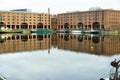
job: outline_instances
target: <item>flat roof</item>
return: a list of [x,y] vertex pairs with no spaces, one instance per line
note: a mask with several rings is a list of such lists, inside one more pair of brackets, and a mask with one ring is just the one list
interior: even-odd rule
[[0,10],[0,12],[4,12],[17,13],[27,13],[40,14],[50,14],[48,13],[42,13],[36,12],[32,12],[20,11],[11,11],[13,10],[8,11],[4,10]]
[[120,11],[120,10],[108,9],[97,9],[99,10],[94,10],[82,11],[69,11],[65,13],[61,13],[57,15],[66,14],[71,14],[80,13],[91,12],[104,11]]

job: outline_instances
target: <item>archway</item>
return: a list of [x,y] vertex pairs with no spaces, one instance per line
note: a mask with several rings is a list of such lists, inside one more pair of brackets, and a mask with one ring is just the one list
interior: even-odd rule
[[95,30],[99,30],[100,28],[100,23],[98,22],[94,22],[93,25],[93,29]]
[[67,41],[69,40],[69,35],[67,34],[64,35],[64,40]]
[[37,39],[39,40],[43,40],[43,35],[37,35]]
[[65,23],[64,25],[64,29],[69,29],[69,23]]
[[21,25],[21,29],[28,29],[28,24],[26,23],[22,23]]
[[38,23],[37,26],[37,28],[43,29],[43,23]]
[[7,38],[5,38],[1,36],[0,37],[0,43],[4,43],[6,39]]
[[22,41],[26,42],[28,40],[28,36],[26,35],[22,35],[21,38]]
[[79,22],[78,25],[78,29],[83,29],[83,23]]
[[5,23],[4,22],[0,22],[0,30],[1,28],[1,27],[5,27]]
[[93,39],[93,43],[99,43],[99,36],[93,36],[92,41]]
[[83,35],[79,35],[78,37],[78,41],[81,42],[83,41]]

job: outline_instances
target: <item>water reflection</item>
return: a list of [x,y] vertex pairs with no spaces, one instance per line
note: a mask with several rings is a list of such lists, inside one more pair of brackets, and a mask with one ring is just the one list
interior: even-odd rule
[[110,56],[115,54],[119,54],[120,52],[120,46],[119,48],[120,44],[120,37],[118,36],[107,36],[91,35],[75,35],[71,34],[73,35],[58,34],[57,37],[57,43],[58,43],[57,45],[59,49],[70,50],[70,51],[81,52],[92,54],[99,55],[105,55]]
[[8,53],[15,52],[28,51],[39,50],[50,49],[51,47],[51,37],[48,33],[48,35],[42,34],[44,35],[37,35],[35,34],[31,35],[33,34],[29,35],[22,35],[12,34],[8,36],[1,35],[0,38],[0,53]]
[[78,41],[81,42],[83,41],[83,35],[79,35],[78,37]]
[[[2,35],[0,37],[0,65],[0,75],[4,75],[7,79],[12,80],[98,80],[102,77],[107,78],[109,78],[109,70],[110,66],[107,64],[111,63],[109,62],[115,58],[119,59],[120,53],[120,37],[118,36],[105,36],[95,35],[69,34],[37,34],[39,35],[33,34],[28,35],[16,34],[12,34],[8,36]],[[5,54],[7,53],[17,53],[15,54]],[[50,53],[49,55],[47,54]]]
[[120,37],[118,36],[107,36],[91,35],[82,35],[80,34],[76,35],[70,34],[72,35],[66,34],[55,34],[49,35],[51,34],[46,35],[46,34],[39,35],[33,34],[35,35],[19,35],[13,34],[15,35],[11,34],[11,35],[9,34],[8,36],[2,35],[0,37],[0,53],[7,53],[14,52],[27,51],[40,50],[49,49],[53,46],[59,48],[57,49],[70,50],[68,51],[82,52],[91,54],[100,55],[105,55],[110,56],[115,54],[119,54],[120,52]]

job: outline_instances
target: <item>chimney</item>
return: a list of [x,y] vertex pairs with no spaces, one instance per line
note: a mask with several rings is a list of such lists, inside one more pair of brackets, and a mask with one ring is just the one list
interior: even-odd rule
[[50,8],[48,8],[48,14],[50,14]]

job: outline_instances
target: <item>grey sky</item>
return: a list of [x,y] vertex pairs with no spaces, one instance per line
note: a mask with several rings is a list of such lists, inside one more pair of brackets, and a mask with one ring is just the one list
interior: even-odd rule
[[0,0],[0,10],[4,10],[17,9],[26,8],[30,9],[35,12],[47,12],[48,7],[49,8],[51,9],[51,13],[60,13],[70,11],[78,11],[78,10],[80,11],[87,10],[91,7],[95,7],[97,6],[103,8],[103,9],[108,8],[116,9],[120,10],[120,0]]

